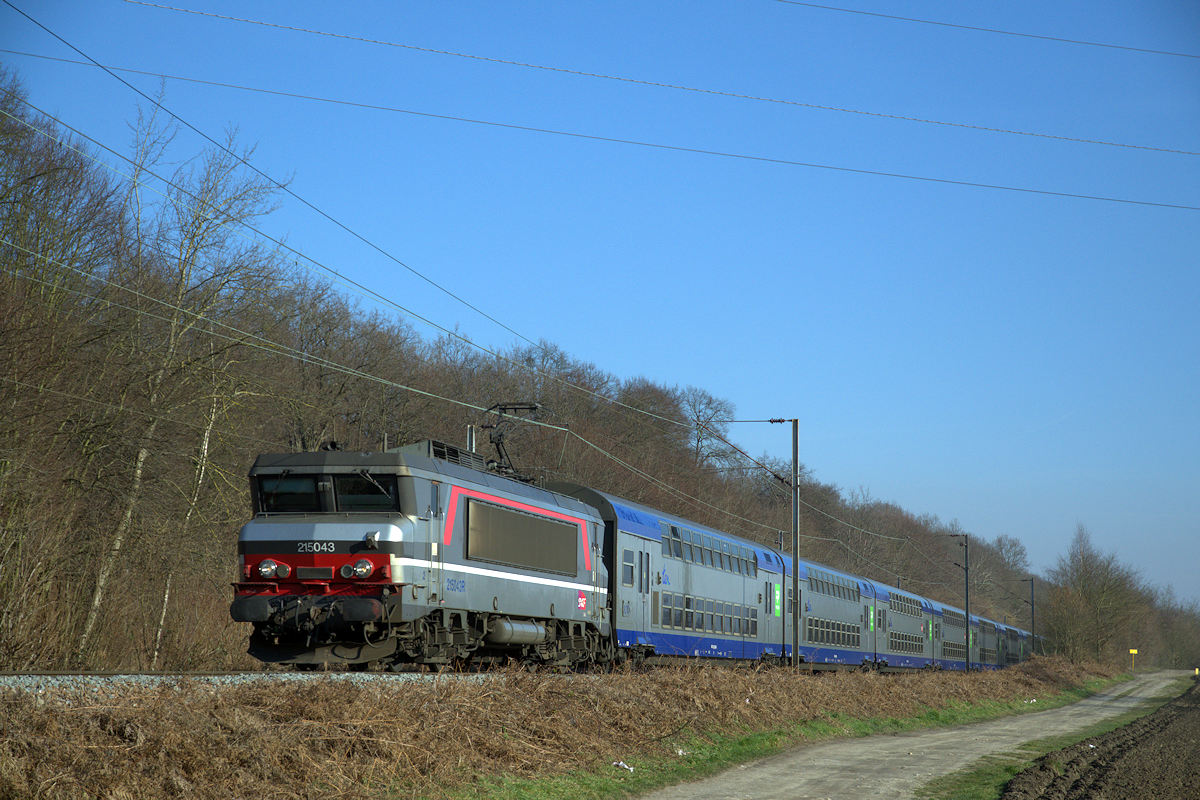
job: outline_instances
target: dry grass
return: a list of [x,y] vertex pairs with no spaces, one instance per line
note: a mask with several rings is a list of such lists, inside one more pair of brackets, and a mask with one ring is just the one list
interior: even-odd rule
[[958,702],[1043,698],[1107,672],[1046,658],[1007,671],[967,675],[952,673],[893,676],[853,673],[813,675],[700,665],[607,675],[561,676],[502,670],[479,682],[449,678],[427,683],[355,684],[337,681],[216,688],[195,684],[40,700],[26,693],[0,696],[0,798],[101,798],[105,800],[163,797],[230,798],[307,798],[405,796],[468,784],[484,776],[559,773],[645,755],[665,754],[680,735],[771,730],[837,713],[855,718],[908,717]]

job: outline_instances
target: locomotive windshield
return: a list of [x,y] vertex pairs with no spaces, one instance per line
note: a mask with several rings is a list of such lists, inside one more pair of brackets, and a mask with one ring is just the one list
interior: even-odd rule
[[320,499],[317,491],[316,476],[289,476],[285,474],[277,476],[265,476],[259,478],[259,495],[262,511],[282,513],[313,512],[320,511]]
[[398,510],[396,475],[376,475],[363,470],[355,474],[317,475],[297,475],[259,476],[258,481],[260,511],[268,513],[385,512]]
[[334,486],[338,511],[391,511],[397,508],[396,496],[397,492],[395,475],[373,475],[364,470],[355,475],[334,475]]

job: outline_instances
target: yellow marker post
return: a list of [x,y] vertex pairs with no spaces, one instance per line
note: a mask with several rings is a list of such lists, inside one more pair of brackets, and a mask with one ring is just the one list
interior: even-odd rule
[[1134,665],[1138,651],[1137,649],[1130,649],[1129,652],[1131,655],[1131,672],[1134,668]]

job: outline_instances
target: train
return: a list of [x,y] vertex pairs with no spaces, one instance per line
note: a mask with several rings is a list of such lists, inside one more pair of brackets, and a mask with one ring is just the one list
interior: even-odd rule
[[[862,576],[854,575],[589,487],[563,481],[537,485],[500,474],[478,453],[431,439],[377,452],[322,451],[259,455],[249,472],[253,516],[241,529],[238,540],[240,571],[229,613],[234,621],[251,624],[248,653],[263,662],[308,669],[341,664],[350,670],[477,667],[514,662],[569,670],[690,659],[802,664],[812,669],[997,669],[1028,659],[1033,641],[1028,632]],[[793,639],[793,613],[800,623]]]

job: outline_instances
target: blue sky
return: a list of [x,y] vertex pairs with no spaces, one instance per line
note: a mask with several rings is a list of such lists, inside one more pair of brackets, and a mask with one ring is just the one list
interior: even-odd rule
[[[821,480],[959,523],[978,536],[1014,535],[1024,541],[1038,571],[1064,552],[1078,522],[1152,581],[1200,601],[1200,374],[1200,211],[981,188],[634,145],[281,97],[171,80],[165,85],[167,107],[216,138],[230,126],[257,149],[253,163],[384,249],[535,341],[544,338],[616,375],[703,388],[736,404],[738,418],[799,417],[801,458]],[[174,0],[181,8],[403,44],[409,49],[320,36],[113,0],[12,2],[102,64],[462,118],[839,168],[1196,207],[1200,200],[1200,59],[929,25],[765,0],[676,3],[283,3]],[[849,9],[1200,56],[1200,6],[1193,2],[897,3],[861,0]],[[506,347],[514,338],[287,198],[267,228],[301,250],[421,314],[489,346]],[[23,79],[34,103],[104,143],[125,148],[140,97],[100,70],[0,53]],[[0,48],[66,58],[80,57],[8,7],[0,5]],[[785,101],[769,102],[611,80],[421,51],[417,47]],[[790,455],[789,432],[782,426],[736,425],[734,438],[752,452]],[[1032,136],[888,118],[881,114],[1041,134]],[[175,143],[180,156],[200,150],[203,140],[184,130]],[[144,92],[155,93],[158,78],[124,75]]]

